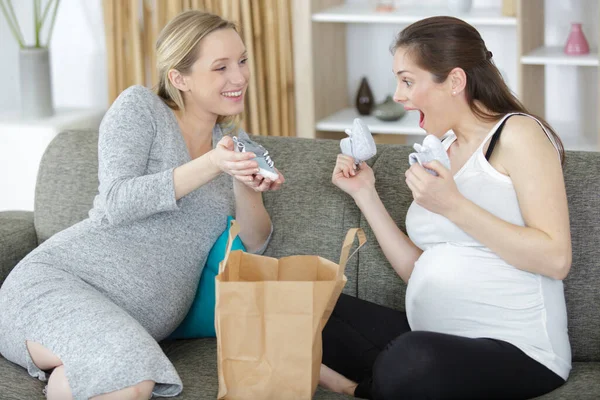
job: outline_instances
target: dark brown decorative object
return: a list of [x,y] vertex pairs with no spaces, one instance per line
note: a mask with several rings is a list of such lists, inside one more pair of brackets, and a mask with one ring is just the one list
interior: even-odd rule
[[368,115],[372,112],[374,105],[374,98],[366,77],[363,77],[357,94],[356,101],[356,107],[360,115]]

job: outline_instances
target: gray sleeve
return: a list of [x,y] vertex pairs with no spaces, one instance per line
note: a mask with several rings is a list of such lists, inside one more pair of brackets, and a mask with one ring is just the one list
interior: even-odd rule
[[150,175],[144,175],[156,133],[155,119],[153,111],[154,95],[146,88],[139,86],[133,86],[122,93],[107,112],[100,126],[99,137],[99,195],[104,204],[106,217],[112,225],[147,217],[156,213],[178,209],[175,196],[173,176],[173,168]]

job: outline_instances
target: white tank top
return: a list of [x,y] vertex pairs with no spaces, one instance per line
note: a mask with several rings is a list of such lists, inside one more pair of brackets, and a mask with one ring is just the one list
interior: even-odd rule
[[[473,338],[485,337],[509,342],[566,380],[571,368],[571,351],[568,337],[566,308],[562,281],[517,269],[506,262],[488,248],[467,234],[445,217],[427,210],[413,202],[408,211],[406,219],[407,232],[411,240],[424,251],[417,261],[408,283],[406,295],[406,311],[411,329],[437,332]],[[512,224],[525,226],[511,179],[497,171],[486,160],[483,149],[501,123],[509,114],[495,125],[480,146],[465,164],[454,176],[458,189],[465,197],[494,215]],[[447,150],[457,137],[451,133],[443,142]],[[556,147],[552,136],[544,129],[545,133]]]

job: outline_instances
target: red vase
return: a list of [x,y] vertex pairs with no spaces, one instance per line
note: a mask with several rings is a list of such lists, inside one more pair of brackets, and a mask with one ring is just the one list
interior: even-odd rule
[[581,28],[581,23],[572,23],[570,32],[566,44],[564,48],[564,53],[568,55],[578,55],[589,54],[589,46]]

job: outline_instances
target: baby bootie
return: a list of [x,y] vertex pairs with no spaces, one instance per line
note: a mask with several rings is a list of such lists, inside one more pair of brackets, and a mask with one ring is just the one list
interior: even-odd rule
[[348,136],[340,141],[341,150],[343,154],[353,157],[356,164],[358,164],[371,158],[376,154],[376,146],[371,133],[367,125],[360,118],[354,118],[352,129],[346,129],[345,132]]
[[[418,162],[422,167],[424,163],[426,163],[437,160],[448,169],[450,169],[450,161],[446,151],[440,139],[433,135],[427,135],[424,140],[422,145],[417,143],[412,146],[417,152],[409,154],[409,165],[412,165]],[[432,175],[437,176],[436,172],[428,168],[424,168]]]

